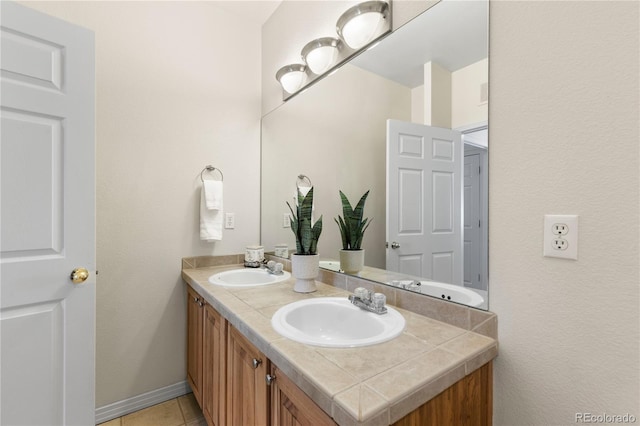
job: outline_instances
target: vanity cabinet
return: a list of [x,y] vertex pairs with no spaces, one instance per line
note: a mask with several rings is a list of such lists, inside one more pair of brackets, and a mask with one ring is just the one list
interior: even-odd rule
[[203,375],[201,392],[203,401],[201,407],[208,424],[212,426],[221,426],[226,424],[225,417],[226,385],[226,356],[225,352],[227,335],[227,322],[215,309],[206,303],[204,307],[203,346]]
[[187,337],[187,379],[195,398],[200,406],[209,426],[220,426],[225,424],[226,368],[226,356],[225,352],[227,333],[227,321],[188,285],[187,287],[188,302],[187,309],[188,324]]
[[187,322],[188,326],[187,333],[187,380],[199,405],[202,407],[202,399],[203,363],[203,321],[204,315],[203,310],[204,302],[200,295],[193,290],[190,286],[187,286]]
[[267,425],[269,416],[268,403],[268,387],[266,379],[269,365],[269,360],[239,332],[233,327],[229,325],[229,330],[227,358],[228,368],[227,395],[227,424],[232,425],[259,426]]

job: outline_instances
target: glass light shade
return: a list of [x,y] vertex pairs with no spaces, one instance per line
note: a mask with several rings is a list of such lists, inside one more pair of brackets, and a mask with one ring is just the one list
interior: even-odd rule
[[292,64],[282,67],[276,74],[276,78],[280,83],[283,89],[288,93],[293,94],[302,88],[306,82],[307,78],[306,69],[305,65],[299,64]]
[[337,38],[325,37],[308,42],[302,50],[301,54],[309,69],[316,75],[321,75],[331,68],[335,64],[338,57],[340,42]]
[[357,5],[347,10],[339,19],[337,23],[337,31],[340,36],[349,47],[353,49],[359,49],[367,44],[380,34],[385,21],[388,8],[388,3],[381,1],[369,1]]

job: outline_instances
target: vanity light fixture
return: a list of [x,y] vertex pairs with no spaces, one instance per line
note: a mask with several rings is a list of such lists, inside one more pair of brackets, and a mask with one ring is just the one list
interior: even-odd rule
[[330,69],[336,62],[338,57],[338,53],[342,43],[339,39],[331,37],[322,37],[314,40],[306,44],[301,51],[301,55],[311,72],[317,75],[321,75]]
[[315,39],[305,44],[301,51],[302,63],[295,63],[284,66],[277,71],[275,76],[283,90],[282,94],[284,102],[325,76],[336,71],[338,64],[345,62],[375,40],[380,39],[383,35],[391,32],[391,0],[370,0],[358,4],[346,10],[337,20],[336,29],[339,37],[329,36]]
[[276,78],[280,83],[284,91],[290,94],[293,94],[303,87],[307,79],[306,66],[302,64],[290,64],[279,69],[276,74]]
[[372,41],[375,37],[379,35],[389,14],[389,4],[384,1],[366,1],[350,8],[343,13],[337,21],[336,28],[338,34],[351,49],[359,49]]

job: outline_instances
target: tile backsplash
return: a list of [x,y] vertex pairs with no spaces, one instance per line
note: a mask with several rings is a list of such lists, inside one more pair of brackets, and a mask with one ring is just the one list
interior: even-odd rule
[[[388,304],[403,309],[483,335],[497,340],[497,316],[493,313],[438,299],[414,293],[410,291],[385,285],[358,277],[323,269],[321,269],[317,280],[322,282],[351,292],[357,287],[364,287],[375,292],[386,294]],[[237,264],[241,265],[244,261],[244,254],[236,254],[234,255],[188,257],[182,259],[182,269],[194,269]],[[291,261],[267,254],[265,259],[274,260],[283,263],[285,270],[291,271]]]

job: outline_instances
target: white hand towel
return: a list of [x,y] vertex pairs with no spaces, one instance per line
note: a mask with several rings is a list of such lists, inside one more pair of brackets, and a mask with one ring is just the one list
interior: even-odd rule
[[210,210],[222,210],[223,198],[223,182],[219,181],[205,180],[203,183],[203,188],[205,195],[206,207]]
[[223,218],[223,209],[222,200],[220,200],[219,209],[207,209],[204,184],[201,191],[200,210],[200,239],[206,241],[222,240]]

